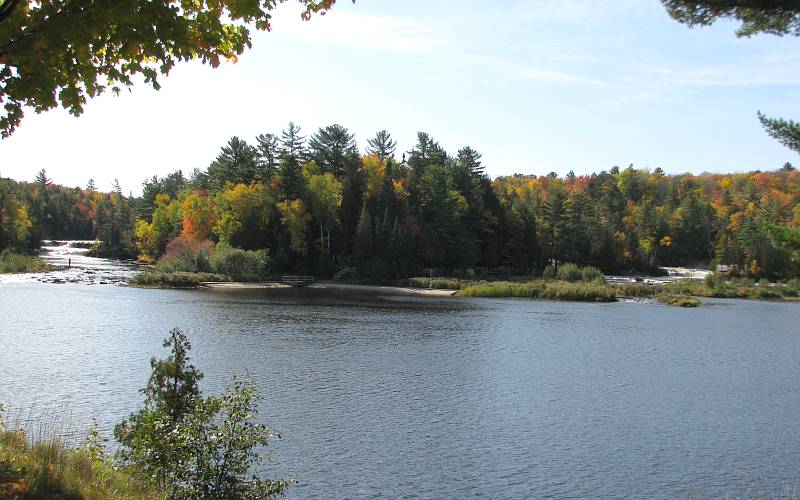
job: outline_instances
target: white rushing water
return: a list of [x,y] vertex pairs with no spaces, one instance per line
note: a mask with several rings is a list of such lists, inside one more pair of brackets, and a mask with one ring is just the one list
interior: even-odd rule
[[628,283],[636,283],[659,284],[669,283],[686,279],[701,280],[713,272],[707,269],[676,267],[661,267],[669,274],[666,276],[625,276],[609,275],[605,276],[606,282],[619,284]]
[[44,240],[40,249],[40,255],[44,261],[53,267],[52,271],[44,273],[24,273],[0,275],[0,283],[44,282],[49,283],[77,283],[90,285],[101,284],[113,284],[129,280],[137,271],[137,266],[134,262],[106,259],[88,256],[87,254],[94,241],[88,240]]

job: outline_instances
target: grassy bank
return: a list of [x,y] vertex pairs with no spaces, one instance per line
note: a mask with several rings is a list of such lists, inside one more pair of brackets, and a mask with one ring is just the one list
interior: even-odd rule
[[58,438],[54,437],[32,444],[23,430],[0,431],[0,498],[53,498],[76,499],[121,499],[166,498],[150,488],[143,481],[115,468],[97,448],[98,444],[90,441],[78,447],[68,445]]
[[43,261],[40,257],[3,251],[0,255],[0,273],[26,273],[45,272],[51,270],[51,267]]
[[132,278],[128,285],[133,287],[146,288],[197,288],[201,286],[203,282],[212,282],[231,281],[227,276],[209,273],[169,272],[153,271],[138,274]]
[[699,307],[702,303],[696,298],[688,295],[667,293],[659,293],[654,297],[660,302],[675,307]]
[[727,278],[718,274],[711,275],[703,281],[687,280],[664,284],[647,284],[643,283],[617,284],[606,283],[594,268],[578,268],[564,266],[553,278],[531,277],[497,281],[481,281],[442,277],[434,278],[417,277],[402,281],[401,285],[421,288],[458,290],[458,296],[495,298],[510,297],[566,301],[611,302],[624,297],[652,299],[672,306],[683,307],[696,307],[702,304],[696,297],[793,300],[800,300],[800,279],[796,278],[783,282],[771,283],[764,280],[757,282],[744,278]]
[[464,297],[512,297],[564,301],[597,302],[612,302],[617,300],[612,288],[606,285],[597,282],[583,283],[575,283],[563,281],[542,280],[522,282],[487,282],[472,284],[461,289],[457,295]]

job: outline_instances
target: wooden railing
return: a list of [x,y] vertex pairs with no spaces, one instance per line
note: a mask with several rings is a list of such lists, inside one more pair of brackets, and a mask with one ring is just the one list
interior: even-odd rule
[[301,287],[310,284],[314,283],[314,277],[306,275],[285,275],[281,277],[281,282],[290,285],[294,287]]

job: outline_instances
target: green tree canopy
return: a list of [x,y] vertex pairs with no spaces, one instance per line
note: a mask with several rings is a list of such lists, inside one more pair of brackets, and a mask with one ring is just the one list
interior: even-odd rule
[[[224,59],[233,60],[251,45],[250,27],[265,31],[271,28],[272,12],[282,0],[196,0],[191,2],[175,0],[18,0],[12,8],[1,13],[5,17],[0,25],[0,101],[4,103],[0,121],[0,135],[8,138],[20,124],[26,107],[41,112],[60,106],[77,116],[81,114],[87,100],[110,89],[117,94],[122,88],[131,86],[138,75],[158,90],[158,75],[167,75],[177,62],[198,59],[215,67]],[[308,20],[313,13],[329,10],[337,0],[298,0],[305,8],[302,17]]]
[[740,22],[741,26],[737,31],[737,35],[741,37],[747,37],[760,33],[766,33],[778,35],[790,34],[796,36],[800,35],[800,3],[792,0],[661,0],[669,14],[675,19],[690,26],[708,26],[720,19],[732,19]]
[[368,139],[368,146],[366,150],[367,154],[372,155],[377,155],[381,160],[385,160],[388,158],[393,158],[396,150],[397,143],[386,130],[381,130],[376,133],[375,138]]

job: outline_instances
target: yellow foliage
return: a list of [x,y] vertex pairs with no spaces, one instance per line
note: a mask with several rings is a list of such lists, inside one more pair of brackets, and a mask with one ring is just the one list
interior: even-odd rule
[[195,192],[188,195],[184,200],[182,205],[183,213],[183,235],[195,240],[200,241],[208,239],[211,233],[216,217],[216,210],[212,199],[204,193]]
[[364,157],[362,162],[361,171],[366,176],[366,191],[365,196],[368,198],[376,198],[383,183],[385,172],[385,163],[376,155],[369,155]]
[[277,207],[281,215],[281,222],[288,227],[290,235],[290,246],[293,252],[304,256],[307,252],[307,242],[306,238],[311,217],[307,212],[304,203],[298,198],[293,200],[288,200],[278,203]]
[[409,192],[408,194],[407,186],[405,181],[401,179],[397,179],[392,181],[393,188],[395,196],[400,199],[404,199],[409,197]]

